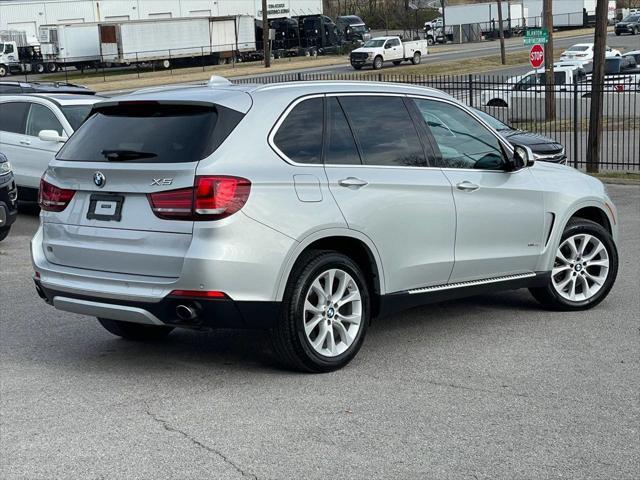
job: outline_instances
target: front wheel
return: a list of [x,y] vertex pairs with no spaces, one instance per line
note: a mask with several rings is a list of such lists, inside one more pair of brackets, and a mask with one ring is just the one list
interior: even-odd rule
[[421,56],[419,52],[415,52],[411,60],[411,61],[413,65],[417,65],[420,64],[421,60]]
[[286,366],[296,370],[319,373],[331,371],[341,368],[350,362],[358,352],[363,342],[370,318],[370,301],[368,285],[360,267],[346,255],[334,251],[319,250],[308,252],[297,261],[286,289],[281,315],[270,332],[274,349],[279,360]]
[[140,324],[136,323],[98,318],[99,323],[108,331],[114,335],[121,337],[128,340],[143,341],[150,341],[159,340],[166,337],[173,329],[173,327]]
[[571,219],[562,235],[556,254],[549,281],[547,286],[529,289],[534,297],[545,307],[557,310],[582,310],[594,307],[606,297],[615,282],[618,268],[618,256],[616,247],[609,232],[597,223],[583,219]]
[[10,227],[2,227],[4,228],[0,228],[0,241],[4,240],[9,234],[10,230]]
[[0,63],[0,77],[5,77],[8,73],[8,69],[5,65],[1,65]]

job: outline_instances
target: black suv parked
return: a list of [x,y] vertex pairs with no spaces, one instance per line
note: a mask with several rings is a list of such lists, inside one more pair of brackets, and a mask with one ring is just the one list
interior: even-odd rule
[[640,34],[640,14],[633,14],[629,15],[615,25],[615,34],[619,36],[620,34],[628,33],[633,35]]
[[7,237],[11,227],[17,216],[17,190],[10,164],[4,154],[0,153],[0,241]]
[[9,81],[0,81],[0,95],[5,94],[38,93],[66,93],[88,95],[94,95],[95,92],[83,86],[61,82],[31,82]]

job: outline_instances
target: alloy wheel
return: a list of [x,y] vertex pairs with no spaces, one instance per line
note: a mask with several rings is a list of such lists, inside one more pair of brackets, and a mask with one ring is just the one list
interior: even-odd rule
[[345,352],[354,342],[361,327],[362,317],[362,302],[360,289],[350,274],[340,269],[330,269],[323,272],[314,279],[306,294],[304,306],[304,329],[307,340],[316,353],[326,357],[335,357]]
[[552,284],[557,293],[567,300],[574,302],[586,301],[593,297],[603,286],[607,278],[610,266],[609,254],[603,242],[595,236],[587,234],[576,234],[564,240],[557,251],[554,266],[552,272]]

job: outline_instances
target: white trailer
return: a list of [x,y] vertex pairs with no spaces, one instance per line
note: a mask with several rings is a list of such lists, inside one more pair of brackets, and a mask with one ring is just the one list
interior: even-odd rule
[[[446,6],[444,9],[444,22],[446,27],[459,25],[482,24],[482,30],[491,29],[493,24],[497,29],[498,21],[498,9],[497,2],[480,3]],[[513,28],[524,26],[524,19],[527,15],[526,10],[521,3],[509,3],[502,1],[503,17],[505,28],[509,28],[509,19]]]
[[234,17],[206,17],[142,20],[113,23],[102,23],[99,27],[101,58],[104,62],[124,64],[135,63],[153,63],[164,68],[169,68],[175,63],[184,63],[187,59],[209,57],[217,60],[231,58],[237,52],[255,50],[255,30],[248,27],[249,21],[253,27],[253,18],[249,16],[236,16]]
[[100,51],[99,24],[95,23],[71,23],[73,24],[42,25],[39,29],[39,38],[42,54],[44,59],[58,64],[83,68],[91,66],[96,66],[101,62]]
[[[561,0],[552,3],[553,23],[556,28],[585,26],[591,21],[595,19],[596,0]],[[532,27],[541,27],[543,14],[543,0],[523,0],[523,5],[528,11],[527,26]]]

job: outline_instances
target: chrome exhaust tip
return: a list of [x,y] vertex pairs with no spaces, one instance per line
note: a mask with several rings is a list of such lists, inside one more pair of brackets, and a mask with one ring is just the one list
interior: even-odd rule
[[194,306],[186,304],[180,304],[176,307],[175,311],[178,318],[183,321],[191,321],[197,318],[198,314]]

